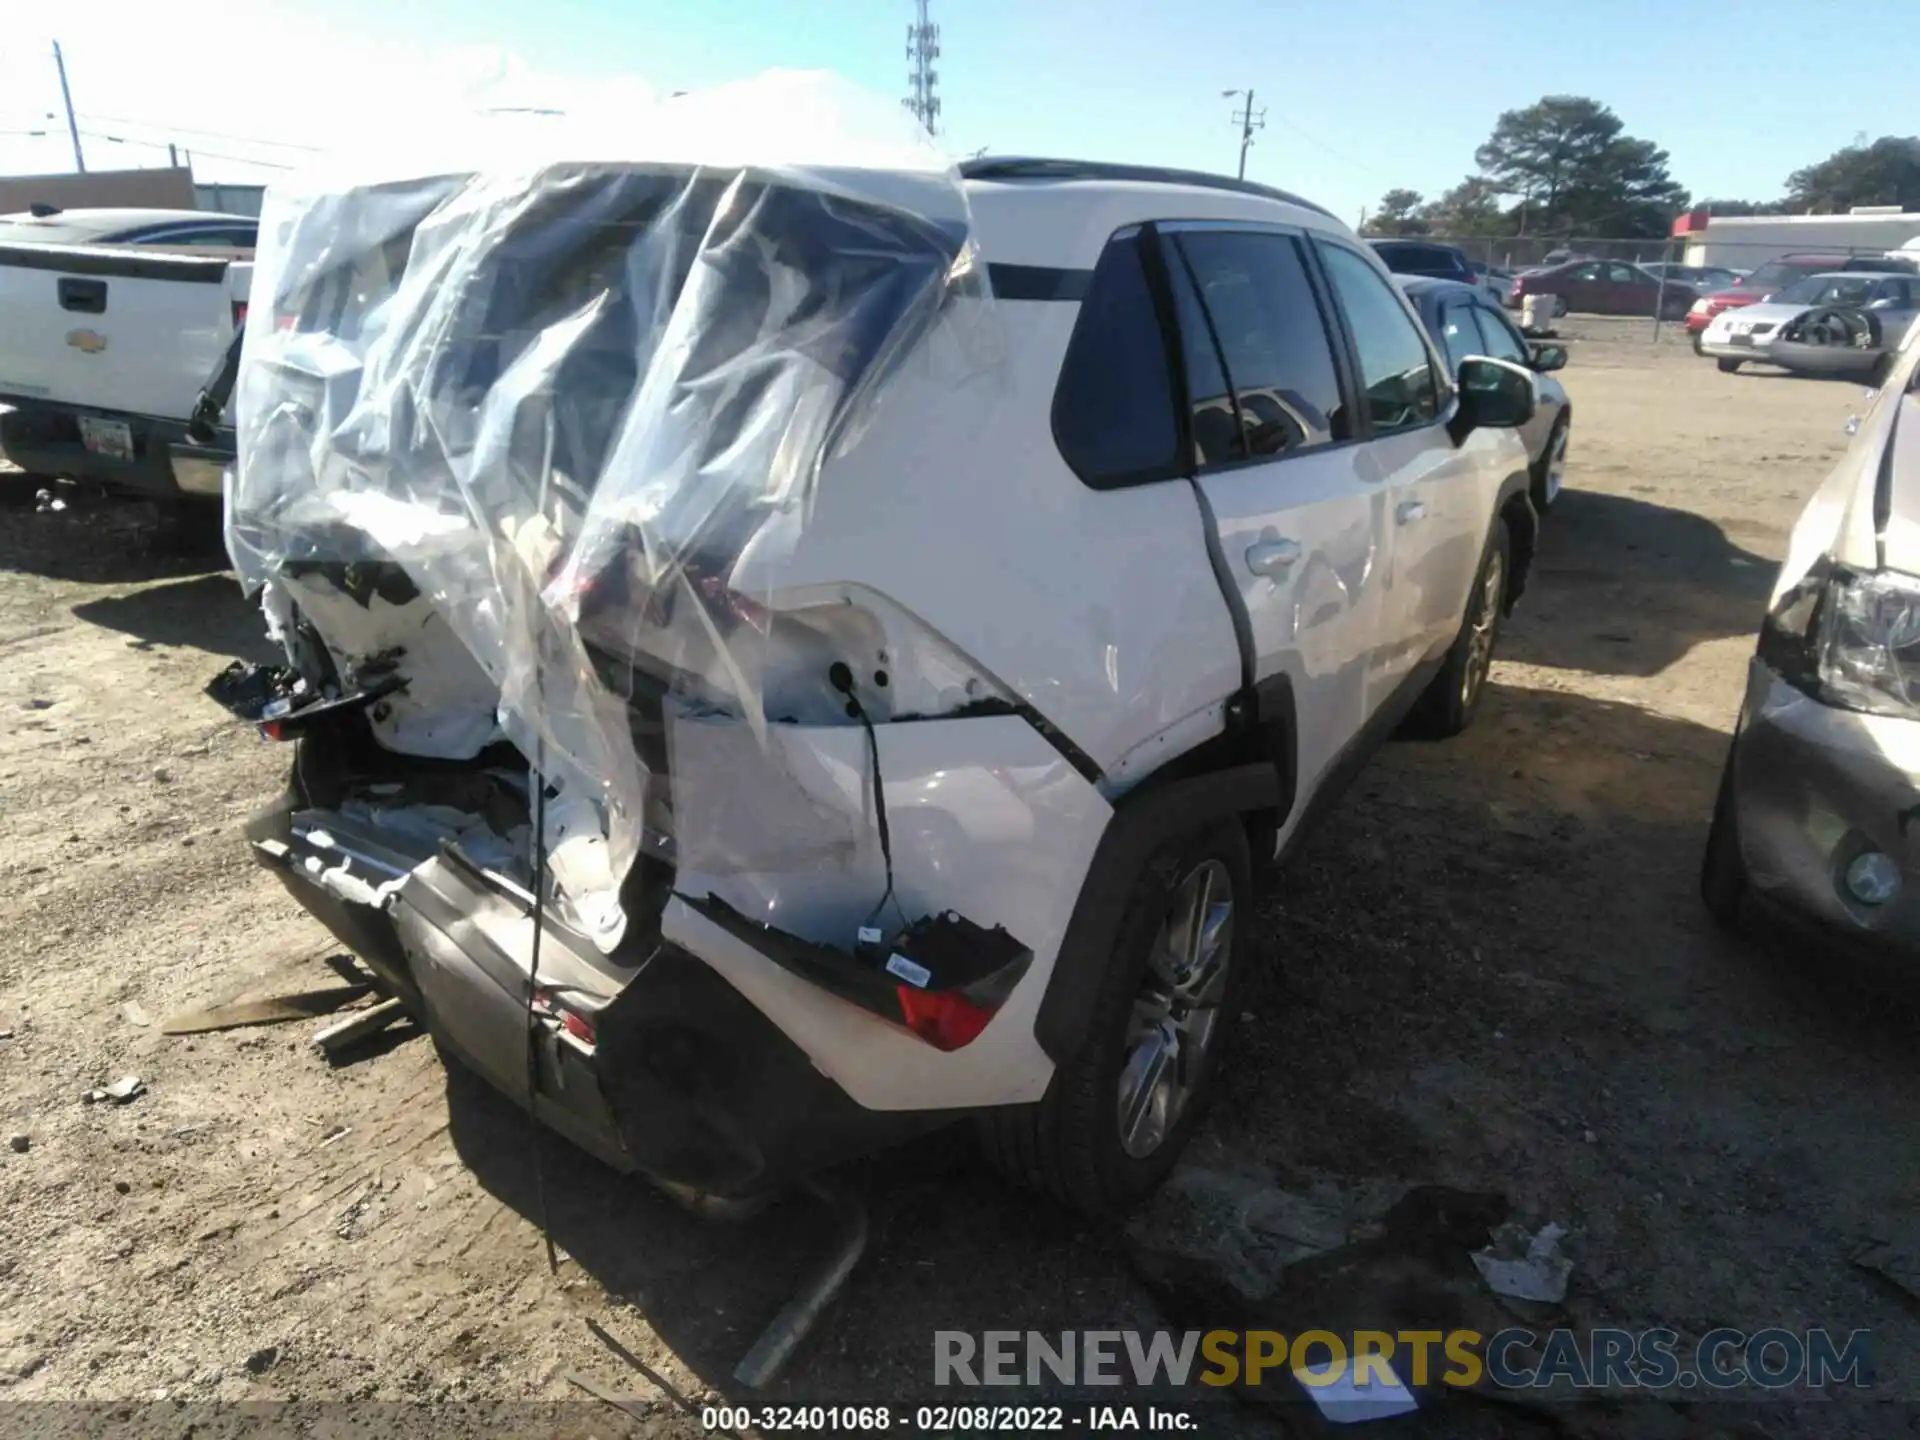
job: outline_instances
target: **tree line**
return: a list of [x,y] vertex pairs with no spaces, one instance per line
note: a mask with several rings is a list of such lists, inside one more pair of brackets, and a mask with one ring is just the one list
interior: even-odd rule
[[[1500,114],[1490,138],[1474,152],[1478,171],[1433,200],[1405,187],[1388,190],[1362,228],[1375,235],[1665,237],[1675,216],[1695,203],[1669,172],[1669,154],[1651,141],[1627,135],[1619,118],[1606,106],[1587,97],[1558,95]],[[1841,149],[1824,160],[1791,172],[1778,201],[1704,200],[1696,203],[1718,215],[1842,213],[1856,205],[1893,205],[1920,210],[1920,137],[1887,136]]]

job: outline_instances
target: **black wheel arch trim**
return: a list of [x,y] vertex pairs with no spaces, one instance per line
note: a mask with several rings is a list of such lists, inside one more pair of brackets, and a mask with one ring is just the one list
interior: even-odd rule
[[1281,775],[1271,761],[1256,761],[1146,786],[1128,795],[1109,820],[1088,869],[1035,1018],[1034,1029],[1039,1046],[1058,1065],[1078,1054],[1088,1032],[1101,975],[1110,961],[1129,893],[1153,852],[1169,839],[1248,812],[1278,809],[1284,796]]

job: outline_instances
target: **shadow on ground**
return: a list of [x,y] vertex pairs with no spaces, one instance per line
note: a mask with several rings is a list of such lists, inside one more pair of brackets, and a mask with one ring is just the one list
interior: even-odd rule
[[218,510],[208,506],[202,522],[161,525],[154,506],[142,501],[85,496],[74,498],[63,510],[37,510],[27,486],[9,475],[0,478],[0,569],[52,579],[105,584],[132,583],[223,569],[227,567]]
[[1614,494],[1569,489],[1562,494],[1545,526],[1527,591],[1500,642],[1501,659],[1599,674],[1649,676],[1660,673],[1703,641],[1757,633],[1776,569],[1775,563],[1732,542],[1717,524],[1695,513]]
[[[1695,1331],[1707,1320],[1759,1330],[1820,1296],[1819,1323],[1867,1328],[1920,1354],[1920,1327],[1846,1260],[1849,1238],[1869,1222],[1844,1197],[1909,1185],[1920,1098],[1909,1024],[1775,945],[1722,936],[1695,898],[1698,858],[1726,738],[1720,731],[1609,701],[1496,685],[1471,732],[1450,744],[1387,747],[1282,878],[1269,907],[1252,920],[1254,975],[1230,1028],[1235,1057],[1194,1151],[1295,1184],[1437,1183],[1505,1196],[1530,1224],[1557,1218],[1576,1227],[1579,1317],[1634,1316]],[[934,1330],[1122,1328],[1168,1324],[1133,1273],[1119,1239],[1005,1187],[986,1172],[962,1131],[884,1156],[872,1167],[873,1249],[772,1397],[927,1395]],[[832,1240],[831,1218],[804,1198],[731,1225],[699,1220],[549,1137],[545,1189],[555,1242],[616,1299],[627,1301],[704,1381],[741,1399],[731,1369]],[[523,1114],[463,1073],[449,1077],[450,1130],[459,1153],[489,1192],[530,1219],[540,1214]],[[1431,1416],[1407,1434],[1465,1435],[1455,1417]],[[1271,1423],[1242,1411],[1228,1429]]]
[[127,634],[149,645],[194,647],[211,653],[271,664],[280,657],[266,636],[259,610],[247,603],[232,575],[221,573],[169,581],[127,594],[87,601],[72,607],[76,618]]

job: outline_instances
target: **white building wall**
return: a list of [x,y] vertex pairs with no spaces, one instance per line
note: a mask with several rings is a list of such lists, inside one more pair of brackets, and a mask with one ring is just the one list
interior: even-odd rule
[[1794,253],[1876,254],[1897,249],[1920,236],[1920,212],[1892,214],[1838,215],[1709,218],[1707,229],[1687,244],[1685,264],[1714,265],[1751,269],[1771,259]]

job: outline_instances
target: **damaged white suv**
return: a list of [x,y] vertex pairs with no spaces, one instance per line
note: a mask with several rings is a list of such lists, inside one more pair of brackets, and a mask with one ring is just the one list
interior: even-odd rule
[[469,159],[297,184],[269,195],[236,399],[241,452],[227,512],[229,547],[290,661],[246,713],[296,748],[288,793],[249,827],[257,855],[424,1020],[441,1046],[605,1161],[685,1190],[737,1198],[934,1125],[972,1117],[1007,1170],[1097,1214],[1118,1210],[1165,1174],[1195,1123],[1251,951],[1253,877],[1402,721],[1445,735],[1470,720],[1534,543],[1522,425],[1534,395],[1524,368],[1475,358],[1450,378],[1379,260],[1324,210],[1278,191],[1201,175],[1051,161],[946,162],[911,140],[751,162],[701,151],[702,119],[627,126],[616,157],[535,125]]

